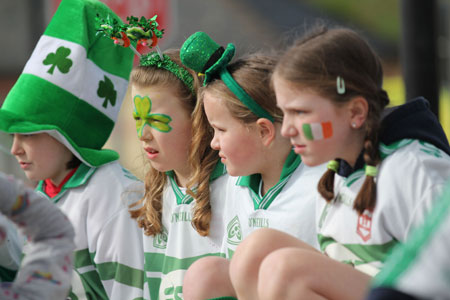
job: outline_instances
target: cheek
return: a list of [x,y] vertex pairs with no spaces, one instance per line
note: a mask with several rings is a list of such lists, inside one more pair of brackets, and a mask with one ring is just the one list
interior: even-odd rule
[[326,121],[322,122],[318,122],[306,123],[299,124],[301,132],[307,140],[313,141],[326,140],[332,138],[334,134],[333,125],[331,121]]

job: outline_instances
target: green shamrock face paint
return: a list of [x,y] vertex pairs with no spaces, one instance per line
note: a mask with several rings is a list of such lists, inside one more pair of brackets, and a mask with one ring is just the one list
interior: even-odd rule
[[141,138],[146,124],[147,125],[161,132],[170,132],[172,129],[169,124],[172,120],[170,116],[163,114],[151,114],[152,103],[150,98],[147,96],[142,97],[138,95],[136,95],[133,100],[134,106],[133,116],[136,121],[136,127],[139,139]]

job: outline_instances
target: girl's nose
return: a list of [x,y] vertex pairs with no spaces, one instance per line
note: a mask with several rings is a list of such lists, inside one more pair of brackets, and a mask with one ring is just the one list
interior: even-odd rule
[[24,150],[21,144],[20,139],[18,135],[19,134],[14,134],[13,139],[13,143],[10,152],[15,156],[20,155],[24,153]]
[[211,148],[215,150],[219,150],[220,149],[220,145],[218,140],[215,134],[214,133],[213,139],[212,139],[210,144]]
[[153,135],[150,126],[146,125],[145,125],[138,134],[139,140],[144,141],[149,141],[153,139]]
[[288,119],[284,118],[283,121],[281,131],[282,136],[287,137],[292,137],[296,135],[297,133],[297,131],[294,126],[292,126]]

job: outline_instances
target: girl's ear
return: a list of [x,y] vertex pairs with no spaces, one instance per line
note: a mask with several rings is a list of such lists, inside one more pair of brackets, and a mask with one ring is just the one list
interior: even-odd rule
[[364,97],[359,96],[351,99],[348,107],[349,109],[350,118],[350,122],[349,126],[350,126],[355,129],[358,129],[362,127],[365,122],[367,118],[369,107],[369,105],[367,101]]
[[276,130],[274,124],[269,120],[265,118],[259,118],[256,122],[258,130],[259,135],[264,146],[269,146],[275,138],[276,136]]

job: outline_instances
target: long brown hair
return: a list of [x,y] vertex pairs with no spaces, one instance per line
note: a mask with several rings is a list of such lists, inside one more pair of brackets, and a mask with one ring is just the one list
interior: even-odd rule
[[[352,30],[343,28],[329,29],[322,27],[315,29],[292,46],[282,57],[276,67],[274,74],[300,87],[306,87],[331,100],[337,104],[346,102],[357,96],[362,96],[368,103],[369,108],[365,126],[364,151],[364,160],[366,165],[375,166],[381,162],[378,147],[379,141],[378,134],[380,123],[381,112],[389,102],[388,94],[382,89],[382,80],[383,74],[381,62],[379,58],[364,39]],[[376,185],[373,176],[367,176],[354,202],[354,209],[361,214],[367,209],[372,211],[376,204]],[[321,195],[329,202],[334,198],[334,178],[335,172],[328,169],[319,182],[318,189]],[[338,75],[345,80],[345,93],[340,95],[335,88]]]
[[[169,179],[166,174],[150,167],[144,178],[145,188],[145,192],[143,198],[130,206],[130,211],[131,217],[136,219],[140,227],[143,228],[146,235],[154,235],[162,232],[162,197],[164,189]],[[130,77],[130,84],[142,87],[154,86],[158,85],[162,86],[166,86],[175,91],[182,105],[192,114],[197,104],[197,98],[182,81],[172,73],[165,69],[152,66],[138,66],[133,68]],[[201,235],[207,235],[209,230],[209,225],[210,219],[203,217],[203,207],[209,204],[209,176],[205,177],[197,177],[198,181],[190,179],[187,185],[187,192],[193,196],[196,202],[194,208],[193,225]],[[201,159],[208,155],[209,142],[201,141],[197,147],[204,149],[204,155],[192,155],[192,149],[190,155],[190,165],[195,166],[194,171],[202,165]],[[184,68],[179,58],[179,50],[168,50],[164,53],[169,56],[172,61]],[[192,70],[186,69],[194,76],[194,90],[198,92],[199,81],[196,73]],[[191,190],[196,183],[200,186],[194,194]]]
[[[214,135],[213,131],[209,124],[204,110],[203,99],[206,90],[220,98],[227,99],[226,104],[231,113],[231,115],[246,124],[254,123],[259,118],[248,109],[229,89],[222,80],[216,79],[204,87],[200,88],[197,107],[194,111],[193,118],[193,128],[195,128],[192,139],[190,155],[190,159],[194,172],[192,178],[193,183],[198,182],[198,189],[196,194],[197,204],[194,211],[193,223],[199,233],[208,233],[211,216],[211,207],[209,201],[209,186],[203,178],[210,178],[210,175],[218,161],[218,151],[211,149],[209,145]],[[228,70],[238,84],[260,105],[273,116],[276,121],[281,122],[282,118],[282,112],[276,105],[275,95],[270,87],[270,77],[276,62],[274,57],[260,54],[254,54],[238,60],[228,66]]]

